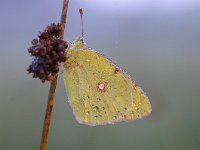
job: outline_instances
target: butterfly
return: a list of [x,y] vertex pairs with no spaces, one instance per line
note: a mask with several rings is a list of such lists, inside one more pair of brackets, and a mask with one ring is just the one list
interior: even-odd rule
[[67,59],[63,66],[64,81],[68,96],[69,102],[72,108],[78,122],[80,123],[94,126],[97,125],[113,124],[117,122],[133,120],[141,118],[146,116],[150,114],[151,110],[151,105],[148,98],[139,86],[135,82],[131,80],[130,76],[110,60],[103,55],[92,49],[87,47],[82,38],[78,37],[68,49],[67,48],[66,55]]

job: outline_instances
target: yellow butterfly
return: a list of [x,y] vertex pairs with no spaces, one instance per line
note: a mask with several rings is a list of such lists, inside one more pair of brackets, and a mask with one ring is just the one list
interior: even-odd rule
[[148,115],[151,111],[151,106],[149,101],[147,97],[143,91],[134,83],[126,73],[101,54],[87,47],[83,41],[79,36],[72,45],[67,49],[66,54],[67,60],[64,64],[64,80],[70,103],[77,120],[80,123],[91,125],[97,125],[112,124],[116,122],[132,120],[138,119]]

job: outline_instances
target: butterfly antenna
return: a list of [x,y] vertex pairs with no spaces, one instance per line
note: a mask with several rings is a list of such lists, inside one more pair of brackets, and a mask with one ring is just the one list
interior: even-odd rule
[[83,41],[84,32],[83,19],[83,9],[81,8],[79,8],[79,11],[81,19],[81,26],[82,32],[81,30],[82,34],[82,39]]

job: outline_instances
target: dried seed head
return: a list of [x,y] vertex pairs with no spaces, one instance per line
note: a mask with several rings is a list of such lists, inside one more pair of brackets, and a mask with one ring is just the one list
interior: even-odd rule
[[57,24],[53,23],[53,24],[48,25],[46,29],[42,32],[41,31],[38,37],[40,39],[33,39],[31,43],[32,45],[29,49],[28,47],[28,52],[34,57],[33,62],[29,66],[27,70],[28,72],[33,74],[33,78],[38,78],[43,82],[47,81],[51,81],[54,77],[59,71],[60,62],[61,63],[66,61],[65,51],[68,47],[68,43],[64,40],[61,37],[61,33],[62,29],[60,25],[61,24]]

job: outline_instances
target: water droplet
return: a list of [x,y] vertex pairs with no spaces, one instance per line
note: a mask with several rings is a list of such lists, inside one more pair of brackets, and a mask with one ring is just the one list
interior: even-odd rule
[[90,113],[90,111],[88,111],[84,114],[89,115]]
[[122,118],[126,119],[127,116],[125,115],[123,115]]
[[139,108],[137,109],[140,114],[142,112],[142,108]]
[[87,96],[87,99],[91,98],[89,97],[91,96]]
[[88,62],[90,62],[90,60],[88,59],[85,60]]
[[102,76],[101,79],[104,79],[106,77]]
[[99,107],[97,106],[95,106],[96,110],[99,110]]
[[96,105],[93,109],[94,111],[98,111],[99,109],[98,105],[97,107]]
[[98,117],[99,116],[94,116],[94,119],[97,119]]
[[117,116],[113,116],[113,119],[117,119]]

